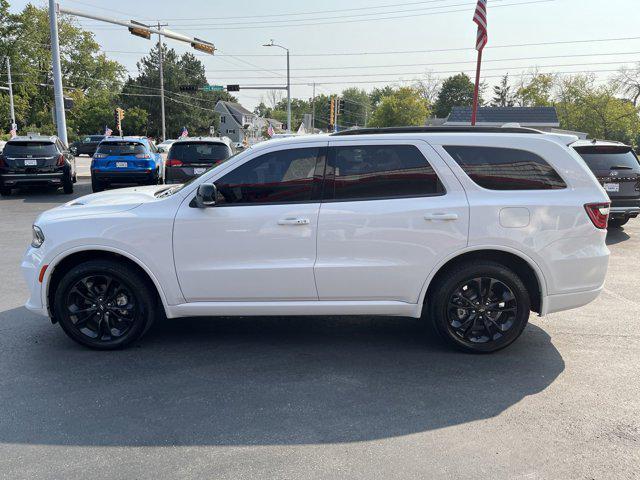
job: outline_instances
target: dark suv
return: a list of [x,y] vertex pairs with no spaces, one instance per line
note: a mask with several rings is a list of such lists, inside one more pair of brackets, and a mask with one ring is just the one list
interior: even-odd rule
[[80,155],[85,154],[92,157],[95,153],[100,142],[106,138],[104,135],[88,135],[82,138],[84,139],[72,143],[71,148],[75,150],[75,155]]
[[201,175],[209,168],[223,162],[233,155],[233,151],[230,143],[226,138],[205,137],[189,138],[182,140],[178,140],[171,145],[165,164],[165,183],[183,183],[194,177]]
[[624,225],[632,218],[636,218],[640,213],[640,163],[631,146],[619,142],[599,141],[578,141],[571,145],[582,157],[604,188],[612,201],[609,223],[609,227],[618,228]]
[[56,136],[35,136],[15,137],[7,142],[0,157],[0,194],[4,196],[10,195],[13,188],[25,186],[45,186],[62,187],[66,194],[73,193],[73,185],[76,180],[75,158]]

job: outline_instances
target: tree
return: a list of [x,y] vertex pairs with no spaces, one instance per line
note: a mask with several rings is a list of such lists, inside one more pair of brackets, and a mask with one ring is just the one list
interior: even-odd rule
[[349,127],[358,125],[363,127],[366,123],[371,112],[371,108],[369,96],[364,90],[353,87],[344,90],[340,95],[344,102],[344,112],[340,115],[338,123],[343,126]]
[[[291,103],[292,130],[297,130],[304,119],[304,114],[311,114],[311,109],[310,102],[302,99],[292,98]],[[274,118],[282,122],[286,125],[287,121],[287,99],[285,98],[278,102],[271,113]]]
[[632,102],[634,106],[639,106],[640,102],[640,62],[635,67],[630,69],[626,67],[622,67],[614,80],[615,84],[626,97]]
[[541,74],[534,72],[530,74],[521,76],[517,91],[515,97],[516,105],[524,107],[541,107],[553,105],[553,91],[557,81],[556,76],[549,74]]
[[373,109],[377,108],[381,101],[383,97],[392,95],[395,90],[392,86],[386,86],[381,88],[374,88],[370,94],[370,103]]
[[413,88],[417,90],[421,96],[429,106],[433,106],[436,101],[442,85],[442,80],[434,76],[431,72],[427,72],[423,77],[417,80],[413,86]]
[[[473,106],[474,85],[470,78],[465,73],[460,73],[445,80],[439,93],[434,108],[436,117],[441,118],[445,118],[450,114],[453,107],[458,106]],[[479,103],[482,104],[482,99],[480,98]]]
[[515,103],[514,96],[511,91],[511,87],[509,81],[508,74],[505,74],[498,85],[494,86],[494,96],[492,100],[492,106],[497,107],[512,107]]
[[429,113],[429,109],[420,95],[415,89],[408,87],[402,87],[395,91],[390,95],[382,97],[375,111],[374,111],[369,125],[376,127],[401,126],[415,126],[424,125]]

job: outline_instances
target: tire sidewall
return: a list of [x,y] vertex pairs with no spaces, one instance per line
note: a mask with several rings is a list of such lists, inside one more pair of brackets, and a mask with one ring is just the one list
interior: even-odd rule
[[[432,300],[428,309],[428,313],[438,333],[451,344],[462,350],[473,353],[491,353],[505,348],[514,342],[522,333],[527,325],[530,314],[530,299],[525,285],[513,271],[499,264],[492,262],[465,266],[452,272],[441,281],[431,296]],[[498,340],[484,344],[465,341],[453,332],[448,321],[448,300],[459,286],[477,277],[490,277],[500,281],[510,288],[517,301],[517,311],[514,326]]]
[[[118,265],[114,262],[104,261],[90,261],[73,268],[63,276],[55,293],[54,304],[55,318],[67,335],[75,341],[90,348],[100,350],[113,350],[123,348],[140,338],[147,330],[153,321],[155,313],[155,302],[150,290],[145,281],[139,274],[132,269]],[[80,279],[89,275],[101,275],[109,274],[125,285],[135,297],[136,302],[140,309],[138,318],[129,331],[122,337],[114,341],[106,342],[97,342],[78,331],[69,317],[66,307],[66,300],[69,291]]]

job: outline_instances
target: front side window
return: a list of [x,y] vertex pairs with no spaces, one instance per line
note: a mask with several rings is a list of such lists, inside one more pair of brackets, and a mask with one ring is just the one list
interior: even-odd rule
[[359,200],[415,197],[445,194],[445,190],[434,170],[417,147],[413,145],[370,145],[366,146],[340,146],[331,148],[326,175],[326,181],[324,198],[328,200]]
[[215,182],[219,195],[217,204],[228,205],[282,203],[295,203],[312,201],[316,195],[316,191],[321,179],[316,173],[316,166],[324,157],[324,148],[301,148],[267,153],[252,160],[242,165]]
[[444,148],[470,178],[478,185],[486,189],[495,190],[538,190],[561,189],[566,188],[566,184],[552,166],[539,156],[531,152],[522,150],[505,148],[469,146],[445,146]]

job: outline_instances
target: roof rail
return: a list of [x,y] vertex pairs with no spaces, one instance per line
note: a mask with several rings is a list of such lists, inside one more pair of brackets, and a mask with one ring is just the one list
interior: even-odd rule
[[331,134],[331,136],[350,136],[374,134],[412,133],[510,133],[533,134],[541,134],[545,133],[531,128],[513,127],[482,127],[460,126],[437,126],[433,127],[421,126],[409,126],[406,127],[362,128],[347,130]]

